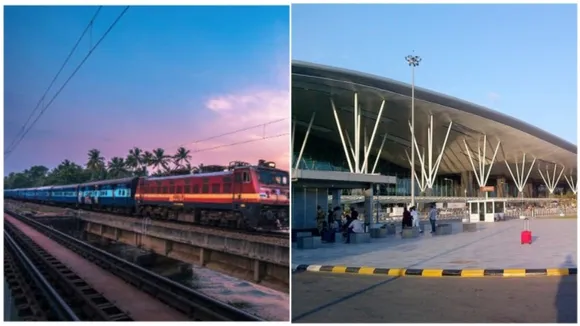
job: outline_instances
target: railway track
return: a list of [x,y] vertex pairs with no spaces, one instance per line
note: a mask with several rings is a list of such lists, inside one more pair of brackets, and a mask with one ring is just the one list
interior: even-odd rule
[[4,231],[4,273],[5,279],[10,289],[18,320],[23,321],[79,321],[80,319],[69,305],[65,301],[42,273],[36,267],[20,246],[16,242],[11,235]]
[[56,291],[80,320],[87,321],[131,321],[131,318],[88,284],[80,277],[65,265],[35,243],[32,239],[10,223],[6,221],[4,233],[5,237],[10,237],[23,250],[26,255],[50,284],[54,284]]
[[[162,222],[168,222],[183,225],[188,225],[209,230],[229,231],[242,234],[246,234],[252,236],[260,236],[279,239],[290,239],[289,233],[272,231],[254,230],[244,230],[231,227],[214,226],[208,225],[198,224],[194,224],[189,222],[177,220],[170,220],[159,218],[149,218],[152,220]],[[122,217],[141,218],[140,216],[132,214],[128,214],[117,212],[108,211],[88,210],[75,209],[71,208],[66,208],[58,206],[44,205],[43,204],[31,203],[35,205],[62,209],[66,209],[73,210],[77,212],[93,212],[99,214],[109,214]]]
[[5,209],[6,213],[20,220],[57,242],[112,273],[128,283],[145,292],[186,315],[192,320],[197,321],[261,321],[261,319],[244,311],[214,299],[194,290],[149,271],[139,266],[124,260],[70,236],[27,217],[15,213]]

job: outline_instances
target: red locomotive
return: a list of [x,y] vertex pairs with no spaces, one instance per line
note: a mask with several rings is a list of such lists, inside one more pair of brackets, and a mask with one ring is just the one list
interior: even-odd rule
[[139,178],[135,195],[137,215],[159,217],[170,220],[177,220],[200,224],[248,229],[276,230],[287,229],[289,225],[289,181],[288,172],[276,168],[274,163],[260,160],[256,167],[244,162],[231,162],[223,171],[197,174],[162,177]]

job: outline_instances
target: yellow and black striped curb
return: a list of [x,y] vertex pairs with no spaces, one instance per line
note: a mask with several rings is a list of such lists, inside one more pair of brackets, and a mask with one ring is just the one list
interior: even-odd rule
[[292,272],[319,272],[342,273],[368,275],[403,276],[443,277],[516,277],[539,276],[564,276],[577,274],[577,268],[558,268],[536,269],[417,269],[395,268],[356,267],[318,265],[297,265]]

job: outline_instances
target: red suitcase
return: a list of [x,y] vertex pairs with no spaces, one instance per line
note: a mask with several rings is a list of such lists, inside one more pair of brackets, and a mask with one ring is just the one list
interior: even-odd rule
[[524,229],[521,233],[521,244],[532,244],[532,232],[529,227],[529,220],[530,219],[526,218],[524,220]]

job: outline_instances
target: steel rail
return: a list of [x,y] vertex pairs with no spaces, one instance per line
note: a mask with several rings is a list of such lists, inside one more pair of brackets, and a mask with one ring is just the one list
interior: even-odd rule
[[24,268],[30,273],[33,281],[47,299],[47,301],[50,306],[51,310],[55,312],[60,321],[81,321],[71,308],[50,284],[28,257],[12,237],[4,229],[4,241],[7,246],[23,264]]

